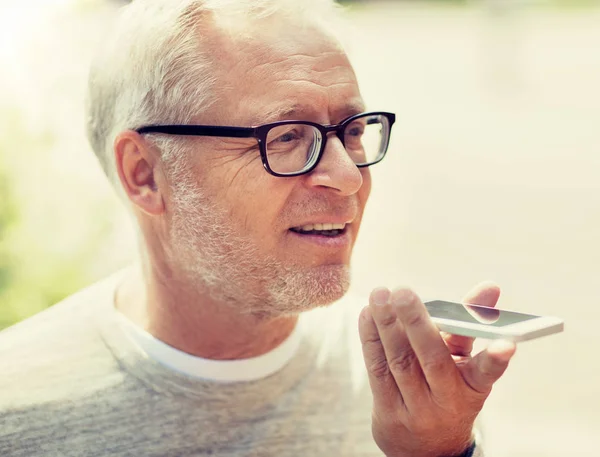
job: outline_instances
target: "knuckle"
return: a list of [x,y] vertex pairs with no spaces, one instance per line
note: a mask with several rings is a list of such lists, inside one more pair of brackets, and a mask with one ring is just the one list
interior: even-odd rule
[[386,376],[390,373],[390,369],[386,359],[384,358],[377,358],[370,363],[368,367],[368,372],[372,374],[376,378],[382,378]]
[[417,312],[413,312],[406,315],[405,320],[404,319],[406,325],[412,327],[420,326],[424,321],[424,317],[422,313]]
[[411,350],[406,350],[401,353],[390,360],[389,367],[392,373],[402,373],[411,370],[413,366],[417,363],[417,359],[415,353]]
[[444,360],[438,357],[433,358],[429,358],[422,361],[422,364],[424,371],[432,373],[439,373],[447,371],[447,365]]
[[382,313],[379,317],[378,321],[377,322],[380,327],[389,327],[394,326],[397,320],[397,316],[394,314],[390,312],[391,313]]
[[480,371],[480,376],[484,382],[488,383],[494,381],[496,377],[496,374],[494,370],[488,368],[484,370]]
[[492,384],[502,375],[506,368],[506,366],[500,365],[490,362],[480,365],[479,375],[483,382],[487,384]]

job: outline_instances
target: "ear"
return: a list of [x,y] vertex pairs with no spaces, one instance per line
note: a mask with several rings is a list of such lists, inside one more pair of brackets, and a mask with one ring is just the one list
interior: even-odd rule
[[128,130],[117,135],[114,144],[114,150],[116,167],[120,181],[125,193],[133,204],[142,211],[150,215],[162,214],[165,208],[162,190],[157,184],[157,175],[160,171],[159,153],[136,131]]

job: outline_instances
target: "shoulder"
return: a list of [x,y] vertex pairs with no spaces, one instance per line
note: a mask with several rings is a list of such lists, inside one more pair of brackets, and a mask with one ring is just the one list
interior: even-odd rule
[[65,396],[72,395],[76,379],[91,375],[98,370],[106,369],[106,364],[114,364],[110,353],[103,343],[100,333],[100,323],[110,311],[110,306],[114,289],[116,285],[115,277],[112,276],[78,292],[46,310],[20,323],[0,332],[0,389],[3,393],[0,400],[0,410],[13,409],[22,406],[56,400]]

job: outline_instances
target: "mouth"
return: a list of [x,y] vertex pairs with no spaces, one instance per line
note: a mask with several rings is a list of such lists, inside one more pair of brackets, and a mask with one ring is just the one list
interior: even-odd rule
[[290,231],[302,235],[313,235],[328,237],[334,237],[342,235],[345,233],[349,224],[345,223],[317,223],[313,224],[309,224],[301,226],[295,227],[290,228]]

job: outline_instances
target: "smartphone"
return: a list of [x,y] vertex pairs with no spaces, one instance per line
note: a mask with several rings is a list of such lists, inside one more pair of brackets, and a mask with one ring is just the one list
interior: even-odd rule
[[564,323],[561,319],[554,317],[532,315],[512,311],[475,305],[458,303],[439,300],[425,302],[426,307],[433,321],[441,331],[459,335],[489,339],[505,339],[517,342],[528,340],[564,331]]

